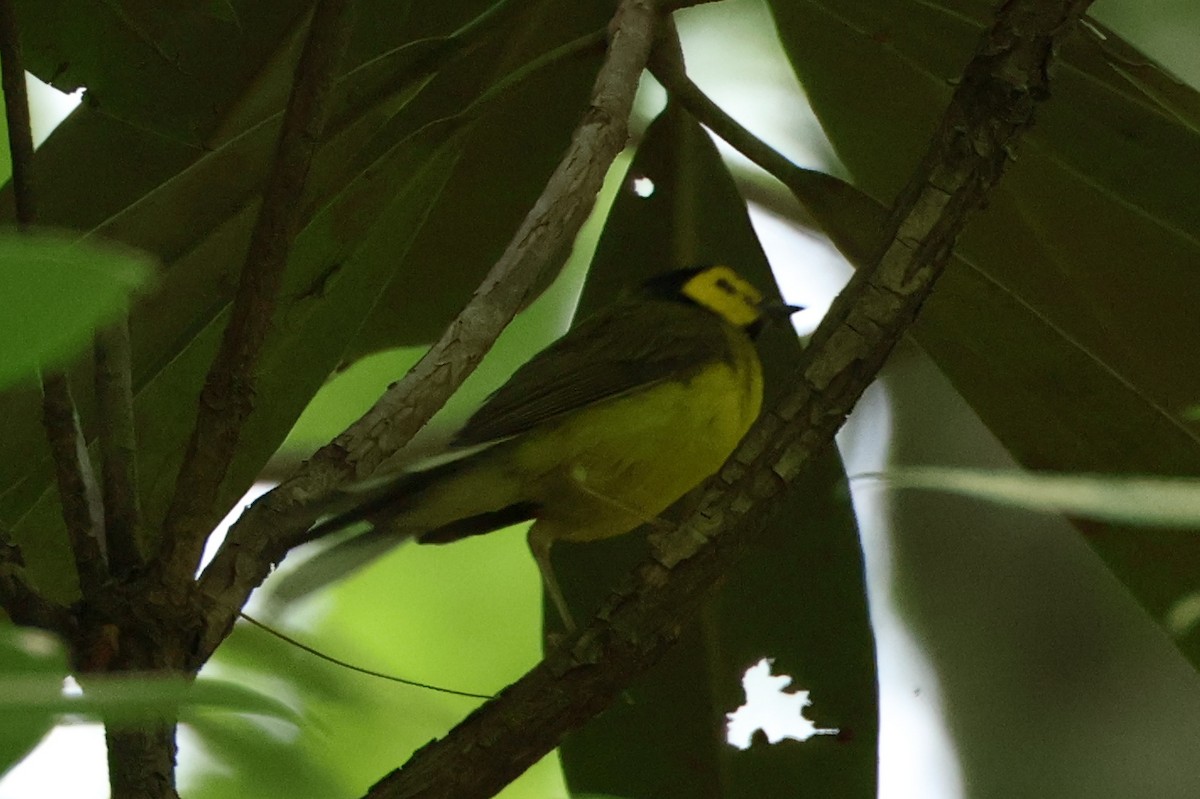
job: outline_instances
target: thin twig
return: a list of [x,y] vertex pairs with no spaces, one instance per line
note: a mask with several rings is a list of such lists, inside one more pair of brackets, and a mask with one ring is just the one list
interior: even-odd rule
[[188,443],[164,524],[161,567],[164,574],[177,581],[190,579],[199,562],[206,536],[224,511],[216,506],[219,489],[235,454],[240,434],[253,408],[257,363],[269,332],[290,250],[300,225],[302,208],[299,202],[330,109],[335,70],[348,41],[353,0],[321,0],[316,5],[303,52],[298,62],[271,172],[267,179],[264,197],[223,338],[200,395],[196,423]]
[[13,542],[8,531],[0,528],[0,605],[12,621],[18,625],[39,627],[60,634],[66,639],[74,635],[74,618],[68,609],[43,597],[28,579],[19,547]]
[[289,645],[326,662],[359,674],[399,684],[445,694],[476,699],[492,699],[493,695],[470,692],[436,685],[401,677],[383,672],[366,668],[335,657],[302,642],[270,626],[243,612],[238,615],[241,619]]
[[36,197],[33,167],[34,151],[29,108],[19,33],[12,0],[0,0],[0,81],[3,87],[11,160],[12,181],[18,226],[23,229],[36,223]]
[[[85,596],[93,596],[108,579],[100,535],[101,515],[98,492],[68,380],[63,373],[48,373],[43,378],[43,420],[54,464],[63,516],[71,544],[81,589]],[[12,0],[0,0],[0,80],[3,86],[12,168],[12,180],[18,229],[26,230],[36,223],[37,213],[31,126],[19,35]]]
[[200,588],[209,603],[206,637],[197,654],[199,664],[226,635],[248,596],[311,523],[311,503],[345,481],[367,475],[415,434],[467,377],[528,298],[552,258],[575,236],[591,209],[609,166],[625,145],[632,102],[654,38],[657,18],[652,0],[622,0],[614,17],[609,51],[592,90],[591,103],[556,171],[500,258],[466,306],[424,358],[401,381],[393,385],[371,410],[315,455],[297,474],[254,503],[234,526],[201,580]]
[[105,541],[111,572],[118,577],[130,574],[143,563],[137,540],[140,517],[136,463],[136,440],[133,407],[131,351],[127,320],[123,319],[110,327],[98,332],[95,341],[95,383],[101,462]]
[[401,769],[386,776],[366,794],[373,799],[473,797],[492,794],[555,746],[566,732],[602,710],[633,677],[653,664],[680,634],[748,543],[761,531],[789,485],[827,445],[916,314],[950,256],[956,236],[999,179],[1021,134],[1032,124],[1033,108],[1047,96],[1047,72],[1058,40],[1069,33],[1091,0],[1008,0],[977,49],[921,167],[897,204],[884,249],[874,265],[859,271],[828,313],[800,364],[795,389],[761,419],[704,494],[697,510],[674,532],[655,536],[655,556],[640,568],[637,586],[612,598],[588,628],[571,637],[561,649],[463,722],[444,738],[423,748]]
[[675,31],[672,25],[665,33],[663,46],[656,48],[649,65],[652,73],[667,91],[671,99],[679,103],[695,118],[747,158],[786,186],[844,256],[854,265],[865,265],[875,256],[888,214],[887,208],[849,183],[826,173],[797,166],[745,128],[709,98],[687,75]]

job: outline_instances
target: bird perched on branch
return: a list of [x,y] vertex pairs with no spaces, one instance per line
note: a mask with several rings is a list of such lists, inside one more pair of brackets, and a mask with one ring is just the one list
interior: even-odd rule
[[321,521],[309,533],[310,540],[366,522],[369,528],[314,556],[282,579],[273,596],[286,602],[311,592],[361,566],[409,538],[422,543],[445,543],[533,520],[527,538],[548,592],[569,630],[574,626],[549,561],[550,546],[557,540],[584,542],[619,535],[655,519],[663,510],[720,468],[760,413],[763,371],[752,340],[771,317],[785,317],[801,309],[765,299],[761,292],[726,265],[664,272],[585,320],[524,365],[473,414],[451,443],[462,455],[432,467],[401,472],[346,490],[349,508]]

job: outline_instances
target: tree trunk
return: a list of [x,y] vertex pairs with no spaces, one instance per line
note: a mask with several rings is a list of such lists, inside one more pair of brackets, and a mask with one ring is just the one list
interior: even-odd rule
[[165,722],[151,726],[123,726],[111,723],[106,725],[109,776],[112,799],[179,799],[175,785],[176,727],[175,722]]

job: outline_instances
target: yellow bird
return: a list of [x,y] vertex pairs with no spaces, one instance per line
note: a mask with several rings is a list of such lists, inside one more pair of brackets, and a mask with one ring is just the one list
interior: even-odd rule
[[318,554],[282,579],[273,596],[287,602],[341,577],[410,538],[422,543],[445,543],[533,520],[527,539],[549,594],[568,628],[574,627],[548,558],[552,543],[559,540],[582,542],[616,536],[657,518],[662,511],[721,467],[761,411],[763,370],[752,340],[770,317],[789,315],[801,309],[765,299],[761,292],[729,267],[720,265],[664,272],[582,322],[519,369],[470,418],[451,443],[461,456],[425,469],[409,470],[348,490],[351,508],[320,522],[310,531],[309,540],[365,522],[371,528]]

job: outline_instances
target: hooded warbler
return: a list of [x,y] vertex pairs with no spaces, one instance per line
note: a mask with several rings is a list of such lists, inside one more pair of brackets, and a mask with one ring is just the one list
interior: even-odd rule
[[770,300],[729,267],[720,265],[664,272],[583,321],[524,365],[474,413],[454,438],[450,449],[463,455],[429,468],[405,471],[346,490],[350,508],[320,522],[309,531],[308,541],[365,522],[370,529],[321,552],[282,578],[273,595],[287,602],[329,583],[412,537],[420,543],[445,543],[532,520],[527,539],[549,594],[568,628],[573,626],[550,564],[549,551],[554,540],[587,541],[619,535],[649,521],[722,466],[759,414],[762,397],[762,368],[752,340],[771,316],[788,316],[801,309]]

